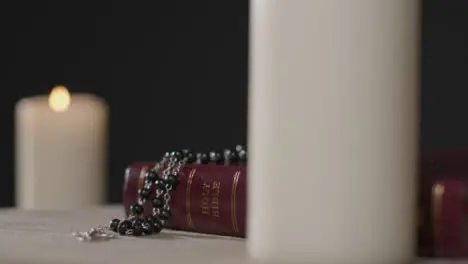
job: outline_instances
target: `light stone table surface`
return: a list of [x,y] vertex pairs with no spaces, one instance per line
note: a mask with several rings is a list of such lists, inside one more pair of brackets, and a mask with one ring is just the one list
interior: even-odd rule
[[[245,240],[241,239],[180,232],[164,232],[160,235],[144,238],[123,237],[110,241],[86,243],[78,241],[70,234],[75,231],[85,231],[97,224],[105,224],[111,219],[123,215],[121,206],[109,206],[70,211],[22,211],[11,209],[0,210],[0,264],[104,264],[155,263],[208,264],[221,263],[225,264],[244,263],[253,263],[247,260],[245,248]],[[453,261],[437,260],[422,260],[417,264],[439,264],[468,263],[468,260]]]

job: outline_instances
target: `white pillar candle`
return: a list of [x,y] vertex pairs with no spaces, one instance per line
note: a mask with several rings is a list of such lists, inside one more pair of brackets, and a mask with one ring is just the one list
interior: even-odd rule
[[49,95],[32,97],[23,99],[17,103],[15,112],[16,132],[16,203],[19,208],[28,209],[68,209],[105,203],[106,193],[105,189],[107,168],[107,128],[108,108],[106,103],[98,97],[90,94],[74,94],[70,96],[65,87],[58,87]]
[[248,250],[252,258],[281,263],[357,263],[361,264],[406,263],[413,259],[415,236],[415,159],[417,154],[418,108],[418,0],[253,0],[251,8],[251,55],[249,107],[249,137]]

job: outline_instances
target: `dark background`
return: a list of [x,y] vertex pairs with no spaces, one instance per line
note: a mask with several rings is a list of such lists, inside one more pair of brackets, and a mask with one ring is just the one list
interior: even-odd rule
[[[5,1],[0,5],[2,44],[0,51],[3,69],[0,80],[2,91],[0,107],[1,132],[0,143],[2,175],[0,179],[0,206],[14,205],[14,118],[14,105],[20,98],[41,93],[46,95],[54,85],[64,84],[73,92],[92,92],[105,98],[110,106],[110,165],[109,202],[120,202],[124,167],[132,161],[157,159],[164,151],[186,147],[197,149],[215,148],[246,142],[248,39],[248,0],[224,1],[215,0],[207,1],[130,1],[117,0],[113,1]],[[468,111],[467,47],[468,1],[464,0],[423,1],[422,88],[421,148],[463,147],[468,145],[468,126],[465,115]]]

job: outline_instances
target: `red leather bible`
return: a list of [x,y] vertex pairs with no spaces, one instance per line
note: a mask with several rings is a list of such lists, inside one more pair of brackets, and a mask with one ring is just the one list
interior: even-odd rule
[[[171,192],[171,208],[172,216],[168,222],[168,228],[178,230],[191,231],[203,233],[239,237],[245,237],[246,229],[246,170],[245,166],[237,166],[233,165],[229,166],[209,164],[207,165],[187,165],[182,168],[179,177],[180,182],[176,189]],[[139,162],[131,164],[127,169],[126,173],[123,194],[123,202],[128,216],[128,209],[137,199],[137,191],[142,186],[145,174],[148,169],[154,166],[154,162]],[[145,214],[151,214],[151,205],[148,204],[144,209]]]
[[468,258],[468,150],[437,150],[422,153],[420,160],[419,209],[420,217],[418,235],[418,255],[425,257],[450,258]]
[[[457,258],[468,258],[468,150],[438,150],[423,152],[420,157],[419,173],[418,226],[418,255],[424,257]],[[214,165],[191,165],[183,168],[180,178],[180,183],[172,195],[172,205],[173,216],[169,222],[169,228],[179,230],[239,237],[245,237],[246,227],[246,168],[242,167]],[[127,169],[123,197],[126,210],[137,200],[137,191],[143,182],[144,173],[153,163],[140,163],[132,163]],[[149,205],[144,212],[152,212]]]

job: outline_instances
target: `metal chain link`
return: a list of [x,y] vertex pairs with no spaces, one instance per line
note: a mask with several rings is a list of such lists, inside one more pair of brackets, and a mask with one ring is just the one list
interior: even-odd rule
[[[176,161],[172,160],[168,163],[173,166],[168,166],[164,172],[163,173],[167,172],[165,177],[166,177],[172,174],[176,177],[176,180],[178,180],[178,176],[180,171],[182,167],[186,164],[187,160],[185,157],[184,159]],[[164,206],[166,210],[170,210],[170,206],[169,203],[171,199],[170,191],[172,190],[173,186],[169,184],[165,184],[165,190],[166,190],[163,195],[164,201]],[[161,195],[160,193],[159,196]]]

